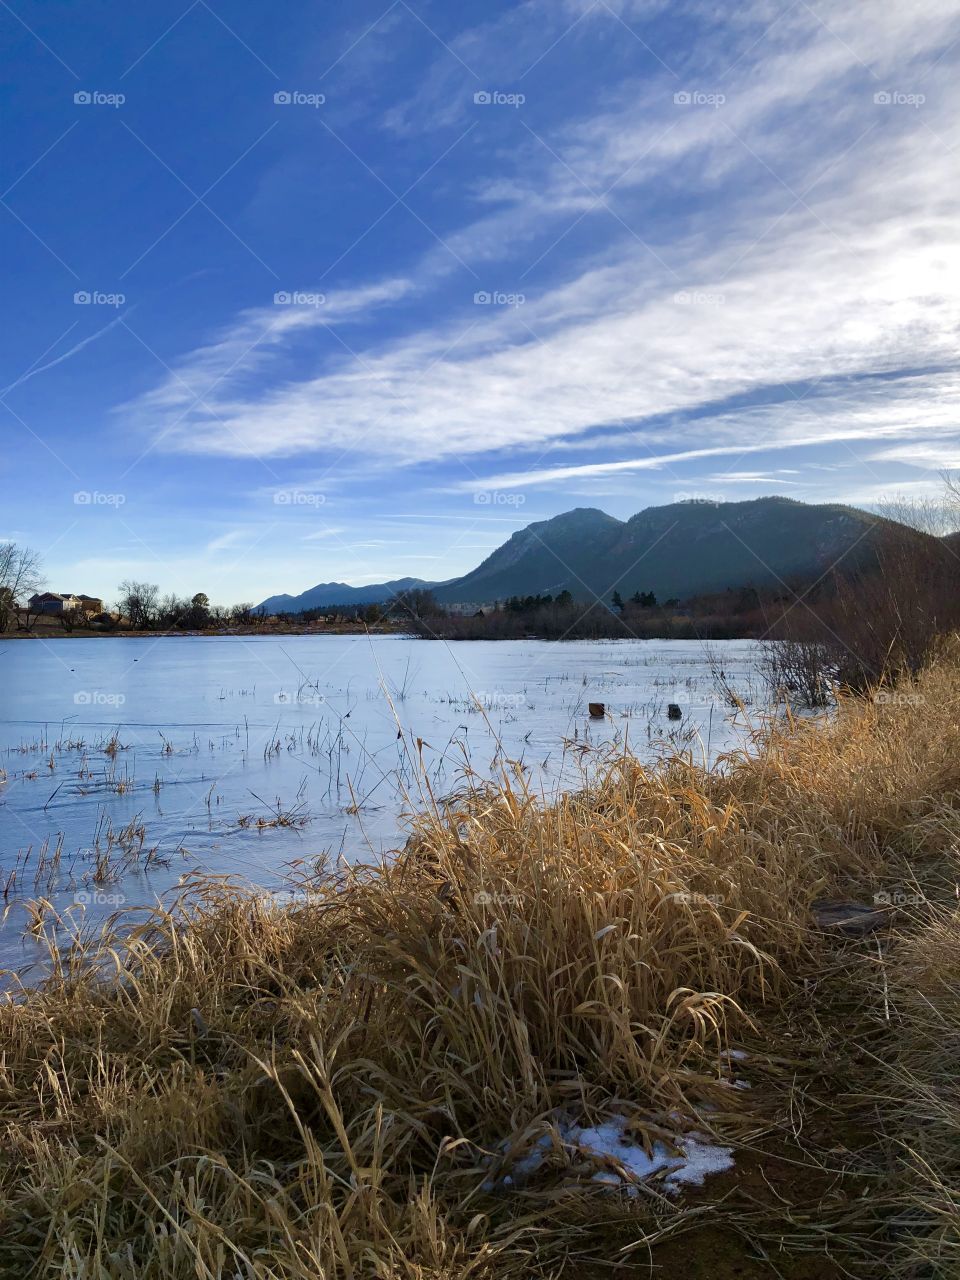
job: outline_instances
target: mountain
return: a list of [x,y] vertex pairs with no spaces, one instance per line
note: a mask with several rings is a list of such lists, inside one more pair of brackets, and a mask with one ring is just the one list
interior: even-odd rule
[[608,599],[614,588],[626,597],[638,591],[653,591],[659,599],[679,598],[746,585],[771,586],[788,579],[823,572],[839,561],[850,567],[869,552],[877,530],[892,523],[864,511],[838,504],[807,504],[788,498],[774,496],[729,503],[690,501],[648,508],[623,522],[595,508],[578,508],[520,530],[464,577],[437,584],[410,578],[357,588],[340,583],[323,583],[297,596],[274,596],[258,607],[265,612],[295,611],[332,604],[380,603],[406,587],[430,588],[441,603],[486,603],[519,594],[571,592],[577,600]]
[[639,590],[652,591],[661,599],[694,595],[744,585],[774,585],[789,577],[821,572],[840,558],[869,545],[871,531],[879,522],[876,516],[842,505],[809,505],[788,498],[770,497],[731,503],[686,502],[648,508],[623,523],[591,507],[578,509],[520,530],[473,571],[435,591],[439,601],[491,601],[513,595],[568,590],[578,599],[608,598],[614,588],[626,597]]
[[517,594],[557,593],[567,588],[577,597],[589,597],[588,585],[595,588],[599,574],[607,580],[606,567],[626,528],[623,522],[595,508],[577,508],[546,521],[536,522],[515,533],[474,570],[436,590],[437,599],[442,602],[489,602]]
[[296,596],[282,594],[270,597],[257,606],[257,611],[268,614],[282,612],[298,613],[308,609],[321,608],[332,605],[355,605],[381,603],[390,599],[399,592],[415,588],[431,588],[434,584],[415,578],[407,577],[388,582],[357,587],[338,582],[321,583]]

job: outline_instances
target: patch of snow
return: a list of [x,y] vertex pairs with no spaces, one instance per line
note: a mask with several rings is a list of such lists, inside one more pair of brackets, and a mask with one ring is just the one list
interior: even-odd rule
[[702,1186],[706,1177],[710,1174],[724,1172],[733,1167],[734,1163],[732,1148],[712,1145],[701,1135],[692,1134],[680,1142],[683,1153],[683,1162],[667,1176],[667,1182],[680,1184]]
[[669,1186],[684,1185],[701,1185],[707,1174],[732,1168],[734,1162],[732,1148],[712,1146],[703,1134],[689,1134],[677,1140],[678,1152],[671,1151],[663,1142],[655,1141],[650,1154],[625,1131],[625,1120],[618,1116],[611,1121],[597,1127],[585,1129],[573,1127],[563,1139],[588,1156],[615,1161],[629,1177],[611,1172],[595,1175],[593,1180],[619,1183],[644,1180],[663,1170],[668,1170],[663,1181]]
[[[664,1189],[675,1193],[681,1186],[702,1186],[707,1175],[728,1170],[734,1166],[733,1148],[713,1145],[707,1136],[696,1131],[678,1137],[675,1151],[659,1140],[655,1142],[650,1153],[627,1131],[625,1117],[615,1116],[597,1126],[584,1128],[567,1118],[559,1118],[556,1127],[560,1142],[570,1155],[583,1157],[605,1163],[607,1167],[599,1169],[591,1176],[591,1181],[605,1185],[627,1188],[628,1194],[637,1195],[636,1183],[662,1173]],[[540,1169],[554,1144],[552,1134],[544,1134],[511,1167],[511,1172],[501,1179],[499,1185],[509,1188],[525,1181]],[[483,1190],[493,1191],[495,1184],[488,1179]]]
[[546,1153],[553,1145],[551,1135],[545,1133],[537,1141],[528,1153],[514,1163],[514,1176],[523,1179],[536,1171],[542,1164]]

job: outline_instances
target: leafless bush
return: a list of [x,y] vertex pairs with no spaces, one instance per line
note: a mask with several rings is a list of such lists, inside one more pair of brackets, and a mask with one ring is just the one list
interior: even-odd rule
[[887,679],[916,673],[929,661],[939,637],[960,627],[960,560],[950,545],[938,539],[892,528],[878,541],[875,567],[837,575],[832,599],[827,603],[824,620],[829,630],[827,641],[835,654],[840,680],[857,689]]
[[950,541],[884,520],[871,539],[868,551],[852,566],[840,566],[813,591],[798,598],[771,627],[770,666],[772,680],[801,695],[811,705],[823,705],[823,697],[833,681],[856,691],[920,671],[933,655],[939,637],[960,628],[960,558]]
[[836,657],[829,645],[818,639],[793,639],[781,638],[769,640],[765,646],[762,664],[764,677],[769,687],[779,699],[798,703],[809,708],[825,707],[831,702],[838,674]]

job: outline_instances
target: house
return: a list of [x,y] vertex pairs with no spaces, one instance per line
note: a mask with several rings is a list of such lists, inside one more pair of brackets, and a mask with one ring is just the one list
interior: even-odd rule
[[81,598],[69,593],[43,592],[30,597],[28,604],[29,612],[56,615],[60,615],[75,612],[81,608]]
[[103,613],[104,609],[103,601],[99,598],[87,596],[83,594],[45,592],[32,595],[28,602],[28,612],[33,613],[59,615],[82,613],[88,618]]

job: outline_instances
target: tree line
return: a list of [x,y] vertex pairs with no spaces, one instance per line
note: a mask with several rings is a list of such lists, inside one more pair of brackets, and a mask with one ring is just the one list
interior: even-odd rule
[[[227,606],[212,604],[204,591],[183,598],[173,593],[162,594],[157,584],[126,579],[118,585],[116,607],[97,620],[98,630],[124,625],[135,631],[164,630],[199,630],[230,625],[247,625],[258,620],[251,603],[243,603]],[[0,634],[14,627],[29,631],[41,615],[40,610],[29,608],[29,600],[45,591],[45,582],[40,555],[33,550],[11,541],[0,542]],[[54,615],[66,631],[86,625],[91,621],[81,609]]]
[[211,604],[207,593],[199,592],[190,597],[180,597],[173,593],[161,595],[158,584],[126,580],[118,586],[117,611],[133,630],[200,630],[227,625],[247,625],[254,620],[253,604],[247,603],[225,606]]

